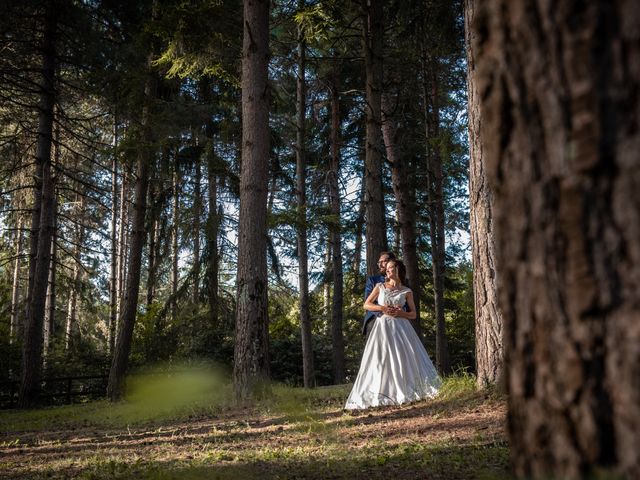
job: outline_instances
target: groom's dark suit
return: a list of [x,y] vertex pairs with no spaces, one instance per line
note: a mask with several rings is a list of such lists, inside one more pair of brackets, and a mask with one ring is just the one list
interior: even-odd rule
[[[365,286],[365,301],[371,293],[376,285],[385,281],[385,276],[380,274],[376,275],[368,276]],[[374,312],[370,311],[366,311],[364,318],[363,325],[362,334],[366,336],[370,330],[373,326],[373,321],[383,313],[376,311]]]

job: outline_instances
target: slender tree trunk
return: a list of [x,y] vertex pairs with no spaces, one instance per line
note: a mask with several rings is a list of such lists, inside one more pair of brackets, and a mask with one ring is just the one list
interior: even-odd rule
[[50,248],[50,260],[47,284],[47,290],[45,302],[45,306],[43,326],[43,370],[45,369],[53,335],[54,335],[55,322],[56,288],[57,243],[57,202],[54,192],[53,221],[53,229]]
[[[84,242],[84,227],[78,223],[75,227],[75,243],[73,255],[75,259],[73,271],[73,275],[69,298],[66,322],[65,335],[65,351],[69,351],[73,341],[74,331],[77,330],[78,320],[77,308],[78,300],[81,290],[81,275],[82,271],[81,266],[81,246]],[[85,203],[85,197],[81,195],[76,195],[76,204],[74,208],[76,218],[81,218],[84,211]]]
[[266,219],[269,155],[268,97],[269,23],[269,2],[265,0],[250,0],[244,3],[244,31],[242,73],[242,161],[240,181],[239,243],[237,281],[238,285],[234,359],[234,385],[236,400],[240,402],[250,398],[265,386],[263,382],[269,375],[267,289],[266,240],[267,230]]
[[[306,105],[305,56],[306,45],[304,39],[304,28],[298,27],[298,42],[297,51],[298,55],[297,90],[297,120],[296,149],[296,186],[297,208],[297,242],[300,324],[303,360],[303,379],[305,388],[315,387],[310,310],[309,305],[309,291],[307,237],[306,165],[305,129],[306,115]],[[298,8],[303,9],[305,5],[305,0],[299,0]]]
[[200,236],[201,226],[202,204],[202,197],[201,188],[202,178],[201,159],[199,157],[195,159],[194,197],[193,248],[193,261],[194,281],[192,297],[193,304],[197,304],[199,302],[200,282]]
[[[157,256],[158,250],[157,242],[159,241],[159,229],[160,227],[158,218],[152,218],[149,222],[149,254],[147,270],[147,284],[146,299],[147,311],[151,308],[155,295],[155,288],[157,281],[156,277],[158,258]],[[154,200],[154,194],[150,192],[148,202],[151,204]],[[154,217],[158,214],[153,207],[149,209],[152,211],[152,217]],[[151,184],[149,190],[152,190]]]
[[113,355],[115,343],[120,327],[119,322],[120,322],[124,292],[124,280],[126,272],[126,258],[128,231],[128,207],[127,192],[129,187],[128,182],[128,170],[125,166],[123,169],[123,180],[120,195],[119,230],[118,234],[117,259],[116,298],[116,320],[111,323],[109,333],[109,352]]
[[640,478],[640,274],[640,185],[638,147],[640,143],[640,84],[637,4],[594,1],[583,4],[562,0],[545,4],[493,0],[478,3],[475,47],[479,96],[481,100],[483,155],[493,197],[499,299],[504,321],[505,359],[508,399],[508,433],[514,474],[522,478]]
[[432,270],[434,289],[434,305],[436,325],[436,365],[439,371],[444,374],[450,373],[450,364],[444,310],[445,243],[444,232],[443,178],[442,161],[439,145],[439,133],[440,115],[437,64],[437,60],[425,54],[423,66],[423,80],[425,104],[425,116],[427,147],[427,177],[428,205],[432,259]]
[[416,209],[415,201],[412,197],[409,182],[410,177],[408,165],[401,148],[399,140],[399,134],[395,119],[393,117],[394,104],[390,99],[389,94],[383,94],[382,101],[382,108],[383,122],[382,129],[388,160],[391,167],[392,185],[396,202],[396,208],[400,233],[402,240],[402,255],[406,268],[407,282],[413,291],[416,310],[416,319],[411,321],[417,333],[421,336],[420,313],[420,306],[421,288],[417,247],[416,219],[415,215]]
[[382,185],[382,155],[381,120],[381,102],[383,71],[383,9],[382,0],[368,0],[363,3],[365,11],[364,26],[364,50],[366,77],[366,128],[365,173],[366,236],[367,275],[373,275],[378,271],[377,262],[379,253],[388,249],[387,243],[384,200]]
[[107,330],[107,349],[111,354],[113,345],[112,342],[113,334],[117,320],[117,298],[118,292],[117,288],[118,248],[118,226],[117,222],[118,202],[118,147],[119,143],[118,130],[118,119],[117,111],[114,115],[114,146],[112,162],[111,187],[112,213],[111,211],[111,238],[110,279],[109,283],[110,289],[110,312]]
[[23,341],[21,375],[18,406],[23,408],[31,406],[37,401],[42,363],[42,333],[50,259],[50,249],[53,232],[54,188],[51,172],[51,154],[55,97],[55,71],[56,59],[55,42],[57,22],[55,5],[51,2],[48,7],[45,17],[44,33],[42,47],[43,57],[37,141],[36,166],[36,181],[40,186],[35,190],[34,207],[34,220],[32,224],[32,235],[30,275],[30,288],[28,294]]
[[472,245],[473,283],[475,314],[476,360],[477,381],[480,388],[499,383],[502,377],[503,367],[503,325],[502,316],[499,310],[495,266],[495,253],[491,193],[486,176],[480,134],[481,119],[480,114],[480,102],[476,86],[475,56],[472,48],[474,33],[471,27],[475,16],[475,0],[465,0],[465,33],[467,60],[467,79],[470,161],[469,177],[470,207],[470,228]]
[[137,310],[142,262],[142,253],[146,237],[145,228],[146,202],[150,168],[154,154],[152,143],[153,139],[150,123],[151,105],[156,96],[157,86],[157,80],[151,69],[152,54],[149,54],[147,66],[148,70],[144,94],[144,103],[141,120],[142,136],[136,167],[135,192],[130,248],[126,287],[123,300],[123,304],[116,344],[114,349],[107,390],[107,394],[111,401],[119,400],[124,392],[124,384]]
[[[218,212],[217,195],[218,162],[215,151],[215,125],[210,118],[206,122],[204,128],[207,141],[205,148],[207,164],[208,210],[206,226],[206,239],[209,258],[206,269],[207,294],[210,311],[210,325],[215,328],[219,325],[219,302],[218,298],[219,270],[218,233],[222,212]],[[199,85],[201,99],[207,106],[212,104],[211,80],[207,77],[203,77]]]
[[360,273],[360,269],[362,261],[362,245],[364,222],[366,206],[365,199],[366,183],[363,175],[361,182],[361,186],[359,200],[358,214],[355,221],[355,231],[354,254],[352,270],[356,280],[354,283],[354,293],[361,293],[364,289],[364,283]]
[[323,281],[322,287],[323,293],[323,314],[328,315],[330,311],[331,307],[331,283],[330,278],[332,274],[331,270],[332,264],[332,259],[331,244],[330,240],[327,240],[326,245],[324,262]]
[[23,224],[23,220],[20,215],[18,218],[16,233],[16,254],[13,275],[11,309],[10,332],[9,342],[12,344],[19,338],[20,322],[19,310],[20,282],[21,257],[23,248],[23,236],[22,232]]
[[178,153],[176,149],[175,156],[172,186],[173,197],[172,216],[173,225],[172,226],[171,273],[171,319],[175,323],[177,315],[177,296],[179,277],[178,265],[179,249],[178,234],[179,236],[179,223],[178,219],[179,205],[179,190]]
[[345,377],[344,342],[343,325],[343,270],[341,224],[341,209],[339,180],[340,176],[340,114],[339,91],[340,70],[338,60],[334,58],[331,86],[331,158],[328,175],[329,206],[332,220],[329,226],[329,237],[331,256],[333,293],[332,297],[331,320],[331,330],[333,354],[334,380],[335,384],[343,384]]
[[[207,224],[207,248],[209,252],[209,260],[207,266],[207,293],[210,309],[210,324],[215,327],[219,325],[219,302],[218,298],[219,272],[218,236],[220,220],[222,213],[217,211],[217,187],[216,160],[213,145],[213,131],[210,140],[212,141],[208,155],[208,202],[209,206]],[[210,126],[206,126],[208,131]]]

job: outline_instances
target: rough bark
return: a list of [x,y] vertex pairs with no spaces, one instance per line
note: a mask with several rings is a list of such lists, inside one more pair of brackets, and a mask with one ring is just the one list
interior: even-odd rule
[[471,27],[474,21],[476,0],[465,0],[465,34],[467,69],[468,112],[470,157],[469,162],[469,183],[470,227],[472,250],[474,304],[475,310],[476,368],[477,381],[480,388],[501,383],[503,368],[503,325],[502,316],[499,310],[495,266],[495,248],[492,213],[492,200],[484,165],[483,153],[480,137],[480,100],[478,96],[473,39],[475,33]]
[[145,219],[147,207],[147,194],[150,172],[150,168],[154,154],[152,143],[153,139],[150,122],[152,103],[156,97],[157,85],[157,78],[151,70],[152,54],[149,54],[144,92],[144,99],[141,118],[141,131],[142,136],[136,163],[135,192],[129,249],[126,285],[122,302],[122,309],[118,324],[117,340],[114,348],[107,389],[107,395],[111,401],[120,400],[124,393],[124,383],[137,311],[142,262],[142,253],[146,238],[145,225]]
[[381,130],[381,102],[383,71],[383,9],[382,0],[369,0],[363,3],[364,12],[363,37],[366,79],[366,137],[365,160],[365,194],[366,216],[366,248],[367,274],[372,275],[378,272],[377,260],[380,252],[388,249],[386,233],[384,198],[382,186],[382,152],[383,148]]
[[413,291],[416,313],[416,319],[411,322],[417,334],[421,336],[420,313],[420,300],[421,292],[417,243],[416,220],[415,216],[416,208],[415,202],[411,194],[411,187],[409,183],[410,174],[406,159],[403,154],[399,140],[399,130],[393,114],[396,102],[392,102],[389,94],[385,93],[382,98],[382,112],[383,120],[382,131],[388,160],[391,168],[392,180],[392,186],[396,202],[396,208],[402,244],[402,255],[406,270],[407,282]]
[[441,373],[448,374],[451,370],[444,309],[445,245],[445,219],[444,208],[442,156],[438,144],[440,132],[440,113],[439,84],[437,60],[425,53],[423,72],[425,107],[425,118],[427,145],[427,186],[428,198],[427,207],[429,215],[429,229],[431,244],[432,269],[436,331],[436,366]]
[[[306,128],[306,83],[305,79],[306,61],[305,55],[306,47],[303,28],[299,26],[297,51],[298,55],[298,69],[296,82],[297,90],[297,100],[296,105],[297,113],[296,124],[297,128],[296,137],[296,188],[297,210],[297,239],[300,329],[301,333],[303,364],[303,379],[304,387],[310,388],[315,386],[313,359],[312,338],[309,299],[308,254],[307,238],[306,161],[306,148],[305,144]],[[304,8],[305,0],[301,0],[297,3],[300,9]]]
[[334,58],[331,86],[331,158],[328,176],[329,205],[332,220],[329,226],[329,242],[331,246],[331,264],[333,291],[331,306],[331,329],[334,372],[334,383],[343,384],[345,377],[344,343],[343,322],[343,269],[342,248],[340,187],[339,183],[340,173],[340,109],[339,88],[340,70],[338,60]]
[[508,424],[513,470],[518,477],[575,479],[611,475],[623,478],[640,478],[640,272],[640,173],[638,156],[640,141],[640,46],[638,30],[640,13],[635,2],[594,1],[583,3],[569,1],[545,2],[478,1],[475,44],[478,90],[481,101],[483,154],[493,196],[499,296],[505,327],[505,359],[508,396]]
[[237,402],[245,401],[259,393],[269,373],[267,290],[268,285],[266,257],[268,168],[269,162],[268,87],[269,35],[269,2],[265,0],[247,0],[244,4],[244,25],[242,71],[242,161],[240,179],[240,202],[238,242],[237,301],[234,359],[234,389]]
[[55,2],[50,2],[46,11],[42,47],[43,57],[37,139],[36,166],[36,182],[39,186],[34,191],[34,211],[32,219],[32,229],[30,265],[30,283],[27,302],[23,340],[21,372],[18,406],[24,408],[34,405],[38,398],[42,359],[43,322],[50,261],[50,249],[53,232],[54,188],[51,172],[51,156],[55,94],[55,78],[56,58],[55,43],[57,23]]

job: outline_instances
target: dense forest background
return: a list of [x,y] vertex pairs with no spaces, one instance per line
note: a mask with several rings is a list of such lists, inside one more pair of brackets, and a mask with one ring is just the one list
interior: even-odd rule
[[[124,303],[134,285],[127,285],[140,171],[135,169],[141,150],[149,151],[139,294],[128,368],[211,360],[231,370],[234,344],[241,137],[241,92],[242,4],[234,1],[176,2],[58,2],[8,2],[2,16],[1,113],[0,309],[1,381],[19,376],[33,253],[33,212],[44,207],[35,200],[42,190],[41,166],[43,115],[50,114],[49,208],[49,255],[42,333],[42,377],[108,372]],[[314,385],[337,383],[354,378],[364,344],[361,329],[364,279],[375,270],[367,253],[367,230],[375,228],[381,247],[404,256],[398,202],[402,194],[410,199],[418,277],[411,286],[420,293],[419,329],[429,352],[436,353],[436,320],[432,271],[434,251],[444,272],[443,308],[448,354],[443,368],[474,370],[474,327],[468,225],[468,152],[466,126],[466,70],[461,2],[388,2],[380,13],[380,50],[375,52],[384,93],[384,116],[392,137],[378,139],[380,201],[385,222],[372,228],[367,217],[366,125],[367,121],[366,8],[356,1],[277,2],[270,13],[269,120],[268,258],[269,365],[272,379],[294,385],[303,385],[303,346],[301,338],[300,235],[304,231],[308,300]],[[445,238],[443,252],[433,249],[434,215],[441,208]],[[433,194],[433,158],[441,164],[441,196]],[[403,169],[400,194],[392,170],[400,163]],[[335,303],[342,306],[339,319],[331,310]],[[149,76],[153,77],[153,92],[149,94]]]

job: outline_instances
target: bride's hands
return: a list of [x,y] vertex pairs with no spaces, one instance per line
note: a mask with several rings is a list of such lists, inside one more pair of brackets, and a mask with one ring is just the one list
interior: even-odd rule
[[387,305],[383,306],[383,313],[392,316],[399,316],[400,312],[402,312],[402,309],[396,306],[392,306]]

